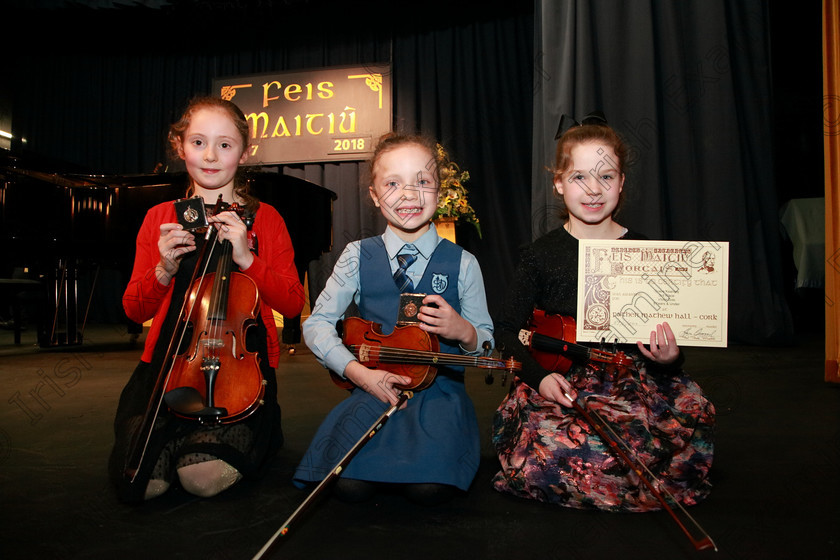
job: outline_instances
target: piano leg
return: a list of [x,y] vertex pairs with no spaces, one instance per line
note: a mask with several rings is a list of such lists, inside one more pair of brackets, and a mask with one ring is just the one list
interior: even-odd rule
[[283,325],[281,337],[281,340],[283,344],[289,345],[289,354],[295,354],[294,346],[301,341],[301,316],[299,315],[293,318],[283,317]]
[[59,259],[54,275],[49,281],[52,295],[52,301],[50,301],[52,316],[47,329],[40,338],[39,343],[41,347],[47,347],[82,344],[83,333],[78,329],[78,267],[75,259]]
[[[283,327],[281,335],[281,342],[289,346],[288,352],[292,355],[295,354],[295,345],[301,342],[302,338],[301,321],[301,317],[299,314],[297,317],[289,318],[284,316]],[[306,287],[307,269],[308,263],[300,259],[296,259],[296,267],[298,271],[300,280],[302,285]]]

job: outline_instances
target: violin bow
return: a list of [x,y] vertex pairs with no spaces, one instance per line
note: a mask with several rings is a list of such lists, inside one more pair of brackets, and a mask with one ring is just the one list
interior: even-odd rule
[[[669,491],[664,486],[642,461],[638,459],[630,446],[618,436],[609,424],[595,410],[589,410],[564,391],[563,393],[571,402],[573,407],[596,431],[599,435],[625,462],[639,477],[642,482],[654,495],[698,551],[710,548],[717,552],[718,548],[708,534],[700,525],[685,509],[676,497]],[[647,477],[658,483],[664,493],[670,498],[680,511],[702,535],[701,539],[696,538],[679,518],[674,510],[670,507],[662,494]],[[629,456],[628,452],[633,455],[634,459]]]
[[[190,302],[190,290],[184,294],[184,298],[179,311],[179,323],[176,327],[166,351],[165,360],[157,376],[155,387],[146,408],[143,421],[138,429],[132,437],[124,469],[124,474],[128,479],[129,483],[133,484],[139,474],[149,446],[153,429],[164,401],[164,390],[173,368],[172,358],[185,339],[186,329],[179,324],[181,320],[186,321],[192,314],[196,301]],[[208,228],[204,235],[205,242],[198,254],[196,264],[189,283],[190,287],[200,277],[206,275],[213,252],[216,245],[217,236],[210,241],[211,236],[214,232],[214,228]],[[218,211],[222,203],[222,195],[218,196],[214,212]]]
[[410,391],[400,391],[397,402],[386,410],[344,456],[329,473],[314,489],[257,553],[251,560],[260,560],[280,536],[284,536],[288,533],[290,525],[309,507],[328,485],[338,478],[346,467],[361,448],[373,438],[395,412],[414,394]]

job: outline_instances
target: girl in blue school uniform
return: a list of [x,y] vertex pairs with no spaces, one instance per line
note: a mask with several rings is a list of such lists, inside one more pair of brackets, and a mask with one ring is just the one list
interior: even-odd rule
[[[320,482],[388,407],[397,403],[400,390],[397,385],[410,383],[412,379],[380,369],[371,369],[360,363],[342,342],[335,326],[351,304],[355,304],[362,319],[381,324],[383,334],[389,335],[396,325],[401,292],[425,293],[419,312],[420,328],[439,338],[442,353],[481,355],[487,342],[492,346],[492,320],[488,312],[482,275],[475,256],[439,236],[431,220],[437,207],[440,183],[439,164],[434,142],[423,137],[390,133],[381,138],[370,161],[371,177],[369,196],[388,222],[384,234],[352,242],[345,247],[309,318],[302,324],[305,341],[321,364],[354,386],[348,397],[332,410],[317,431],[294,476],[298,485]],[[359,451],[335,483],[335,496],[346,501],[365,501],[378,492],[402,492],[409,500],[426,505],[442,503],[469,488],[479,466],[479,432],[473,405],[465,390],[463,368],[440,367],[432,385],[416,393],[390,418],[386,426]]]

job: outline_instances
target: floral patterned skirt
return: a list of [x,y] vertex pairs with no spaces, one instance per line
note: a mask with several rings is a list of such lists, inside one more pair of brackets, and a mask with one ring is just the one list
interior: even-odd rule
[[[582,416],[575,411],[542,398],[537,391],[516,379],[494,416],[493,439],[502,467],[493,480],[495,489],[501,492],[575,508],[630,512],[654,511],[662,505],[618,455],[614,453]],[[712,488],[708,477],[713,458],[714,406],[703,394],[699,386],[682,374],[654,379],[642,367],[637,370],[629,368],[621,374],[604,372],[592,366],[572,368],[566,376],[578,392],[578,400],[605,420],[616,434],[633,449],[633,453],[662,483],[668,491],[685,505],[693,505],[707,496]]]

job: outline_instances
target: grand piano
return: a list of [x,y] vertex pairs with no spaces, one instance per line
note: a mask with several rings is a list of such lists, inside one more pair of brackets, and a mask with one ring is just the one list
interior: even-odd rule
[[[107,291],[122,294],[133,264],[135,239],[147,209],[158,203],[183,197],[187,179],[186,173],[166,173],[118,176],[102,176],[54,171],[4,151],[0,156],[0,232],[4,258],[0,270],[0,301],[15,313],[15,341],[19,343],[20,309],[25,305],[37,324],[38,344],[42,347],[82,344],[85,325],[99,298],[93,298],[97,292]],[[260,199],[276,207],[286,222],[295,251],[295,263],[302,282],[310,263],[332,247],[332,205],[336,197],[334,192],[305,180],[252,167],[246,171],[252,192]],[[300,341],[300,317],[284,319],[282,342],[292,345]],[[104,305],[121,306],[112,296]],[[5,306],[0,313],[5,319],[8,310]],[[126,321],[120,306],[118,314]]]

